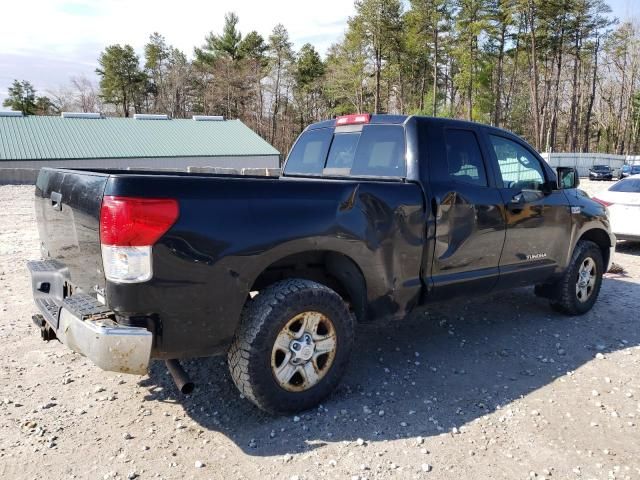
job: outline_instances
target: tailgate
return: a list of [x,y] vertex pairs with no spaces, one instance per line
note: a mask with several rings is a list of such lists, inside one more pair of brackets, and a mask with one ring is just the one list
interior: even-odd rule
[[105,285],[100,248],[99,227],[100,211],[104,189],[109,176],[101,173],[45,168],[40,171],[36,184],[35,207],[42,255],[44,260],[55,260],[68,268],[71,290],[67,295],[76,290],[95,295],[95,290],[103,290]]

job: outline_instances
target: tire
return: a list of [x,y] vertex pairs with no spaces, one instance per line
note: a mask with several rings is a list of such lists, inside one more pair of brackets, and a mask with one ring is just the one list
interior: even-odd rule
[[[581,315],[591,310],[597,299],[601,287],[604,270],[604,263],[600,249],[594,242],[581,240],[576,245],[569,265],[562,277],[552,288],[554,293],[554,299],[551,303],[552,308],[570,316]],[[594,271],[593,282],[587,282],[591,287],[586,287],[583,279],[583,287],[579,290],[578,285],[580,281],[581,269],[589,270],[592,261]]]
[[[321,284],[305,279],[289,279],[274,284],[263,290],[245,306],[239,327],[228,354],[228,363],[233,381],[242,394],[259,408],[271,414],[282,414],[304,411],[318,404],[335,389],[344,373],[350,356],[354,337],[354,321],[344,301],[336,292]],[[331,347],[333,338],[333,349],[327,353],[321,353]]]

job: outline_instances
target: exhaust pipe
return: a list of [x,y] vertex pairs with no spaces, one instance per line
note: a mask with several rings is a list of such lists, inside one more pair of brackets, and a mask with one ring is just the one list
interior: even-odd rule
[[177,359],[170,359],[165,361],[166,366],[174,381],[179,391],[183,394],[189,394],[193,392],[194,388],[194,384],[191,380],[186,372],[181,365]]

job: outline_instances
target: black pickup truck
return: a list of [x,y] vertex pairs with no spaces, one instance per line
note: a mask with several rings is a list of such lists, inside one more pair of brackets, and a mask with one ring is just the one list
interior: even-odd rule
[[507,131],[467,122],[424,117],[362,114],[346,116],[308,126],[292,148],[280,178],[139,171],[41,169],[36,186],[36,208],[43,260],[29,263],[35,301],[41,312],[33,317],[45,339],[57,339],[106,370],[144,374],[151,359],[163,359],[179,369],[178,359],[226,354],[233,380],[244,395],[262,409],[276,413],[309,409],[332,391],[344,372],[354,339],[354,322],[402,318],[417,305],[530,285],[556,309],[570,315],[584,314],[594,305],[615,244],[605,208],[578,189],[577,173],[568,167],[553,171],[527,143]]

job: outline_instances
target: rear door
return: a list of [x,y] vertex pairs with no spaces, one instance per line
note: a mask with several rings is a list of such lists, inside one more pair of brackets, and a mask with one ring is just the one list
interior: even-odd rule
[[74,171],[58,169],[42,169],[38,177],[35,196],[36,215],[42,256],[45,260],[57,260],[68,268],[70,276],[69,289],[90,293],[104,289],[105,282],[102,264],[100,246],[99,222],[103,193],[109,175],[90,172]]
[[432,200],[431,208],[435,218],[435,242],[430,274],[433,289],[430,296],[437,298],[459,294],[488,292],[496,285],[499,273],[499,261],[505,237],[505,221],[502,211],[502,199],[496,186],[490,166],[479,140],[478,132],[473,128],[452,128],[432,121],[427,123],[429,129],[427,146],[429,167],[428,172]]
[[567,255],[572,222],[570,206],[564,192],[554,187],[556,179],[540,158],[524,143],[513,137],[492,132],[486,136],[496,173],[506,219],[506,238],[500,262],[500,277],[499,288],[505,288],[536,283],[547,279],[560,265],[564,265]]

